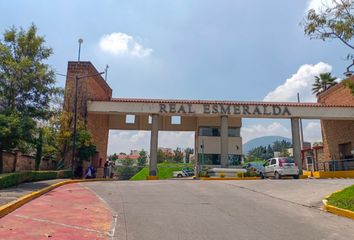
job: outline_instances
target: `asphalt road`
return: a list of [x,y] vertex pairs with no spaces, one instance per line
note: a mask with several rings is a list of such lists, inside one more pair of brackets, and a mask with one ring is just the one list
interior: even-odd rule
[[253,181],[205,181],[183,180],[99,182],[86,183],[82,184],[91,189],[109,205],[116,216],[114,226],[114,239],[145,240],[152,240],[161,239],[168,240],[181,239],[185,240],[234,239],[251,240],[256,239],[293,240],[316,240],[325,239],[338,240],[343,239],[347,240],[354,239],[354,221],[325,212],[320,209],[322,198],[328,194],[345,187],[354,184],[354,180],[275,180]]

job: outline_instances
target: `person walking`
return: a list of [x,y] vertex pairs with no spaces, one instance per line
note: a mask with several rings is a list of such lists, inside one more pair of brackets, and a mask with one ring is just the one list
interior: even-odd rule
[[107,159],[104,164],[104,178],[109,178],[110,174],[109,176],[110,173],[109,172],[109,162]]
[[90,164],[90,166],[88,168],[87,172],[85,176],[86,179],[95,178],[96,178],[95,170],[92,164]]

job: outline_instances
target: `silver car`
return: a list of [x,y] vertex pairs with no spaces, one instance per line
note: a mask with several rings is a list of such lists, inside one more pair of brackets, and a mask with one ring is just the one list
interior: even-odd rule
[[268,177],[274,177],[275,179],[279,179],[283,177],[284,176],[291,176],[295,179],[299,179],[299,169],[295,162],[292,158],[284,157],[281,157],[277,158],[272,158],[266,161],[264,165],[264,171],[259,175],[263,178]]

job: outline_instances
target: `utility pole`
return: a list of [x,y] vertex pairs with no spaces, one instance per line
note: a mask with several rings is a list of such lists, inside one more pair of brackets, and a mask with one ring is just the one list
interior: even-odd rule
[[[300,117],[299,121],[300,125],[300,129],[301,145],[301,149],[305,148],[304,147],[304,143],[303,132],[302,122],[302,120]],[[300,97],[299,93],[297,93],[297,98],[299,104],[300,102]]]
[[105,70],[105,81],[107,81],[107,77],[109,65],[107,63]]
[[[75,76],[75,89],[74,108],[74,118],[73,137],[73,141],[72,156],[71,167],[72,172],[72,176],[75,177],[75,170],[74,166],[76,161],[76,144],[77,126],[77,106],[78,88],[78,82],[79,78],[77,74]],[[81,46],[82,42],[83,44],[83,39],[80,38],[78,41],[79,45],[78,54],[78,65],[80,64]]]

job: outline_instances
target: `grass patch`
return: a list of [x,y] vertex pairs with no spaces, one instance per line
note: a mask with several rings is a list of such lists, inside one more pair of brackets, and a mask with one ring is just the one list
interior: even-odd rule
[[349,210],[354,211],[354,185],[351,186],[346,188],[339,192],[332,194],[328,199],[328,203],[331,205],[341,208]]
[[[189,168],[193,169],[194,168],[194,164],[186,164],[168,163],[162,163],[158,164],[158,175],[159,179],[165,179],[172,178],[173,176],[173,172],[182,170],[184,168]],[[148,167],[145,167],[141,170],[130,179],[131,180],[145,180],[149,173]]]

